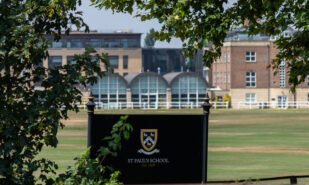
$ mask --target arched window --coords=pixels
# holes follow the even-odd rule
[[[159,76],[141,75],[143,76],[138,76],[132,83],[131,88],[132,98],[132,102],[148,103],[149,105],[150,103],[165,102],[166,100],[166,88],[167,88],[165,83]]]
[[[105,76],[100,79],[99,79],[97,83],[91,87],[91,91],[92,95],[96,98],[95,101],[105,103],[112,103],[126,102],[126,84],[124,80],[119,76],[114,74],[110,74],[106,76]]]
[[[198,103],[202,103],[204,98],[206,94],[206,90],[207,86],[206,82],[201,79],[197,76],[187,75],[182,75],[173,81],[171,86],[172,88],[172,102],[188,103],[191,102]]]

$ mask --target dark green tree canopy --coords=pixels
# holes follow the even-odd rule
[[[145,39],[144,40],[144,47],[149,48],[153,48],[155,44],[155,40],[156,41],[153,36],[153,35],[155,32],[156,31],[152,28],[146,35]]]
[[[153,19],[157,19],[162,25],[162,29],[154,34],[156,39],[169,41],[173,37],[180,38],[183,42],[184,51],[186,55],[191,55],[196,52],[198,48],[202,49],[206,43],[211,43],[211,49],[207,51],[203,58],[206,65],[210,66],[214,60],[221,55],[220,51],[228,31],[236,27],[243,26],[246,19],[250,22],[246,27],[250,36],[258,33],[262,33],[268,35],[278,35],[285,30],[288,26],[292,26],[296,29],[297,33],[291,37],[287,38],[281,36],[275,43],[280,51],[274,63],[279,62],[283,60],[287,61],[289,69],[289,83],[293,85],[292,90],[300,83],[303,82],[309,71],[309,65],[308,61],[309,55],[309,6],[307,0],[278,0],[274,1],[260,0],[234,0],[232,5],[228,0],[205,0],[201,1],[191,0],[160,0],[156,1],[150,0],[133,0],[129,1],[117,0],[91,0],[94,5],[99,8],[111,9],[117,12],[122,12],[133,13],[143,21]],[[132,11],[135,9],[139,11]]]
[[[96,54],[94,49],[88,48],[84,54],[73,57],[77,64],[54,67],[46,69],[42,64],[44,59],[48,58],[48,51],[49,41],[44,38],[46,34],[52,35],[57,42],[60,38],[62,32],[69,33],[72,27],[77,29],[82,28],[88,30],[88,28],[81,18],[81,13],[76,11],[77,6],[81,3],[80,0],[42,0],[38,1],[30,0],[0,0],[0,7],[0,118],[0,184],[14,185],[15,184],[33,184],[39,179],[44,182],[48,179],[45,173],[52,172],[56,165],[47,159],[35,158],[44,145],[55,147],[57,144],[57,140],[56,136],[59,126],[63,126],[59,120],[68,118],[67,113],[70,110],[78,111],[77,103],[81,101],[81,92],[76,86],[80,84],[85,86],[96,82],[97,76],[102,76],[103,73],[97,63],[91,61],[92,55],[95,55],[96,61],[102,61],[106,63],[105,55]],[[35,177],[34,172],[40,170],[40,175]],[[39,82],[41,89],[39,90],[35,87]]]

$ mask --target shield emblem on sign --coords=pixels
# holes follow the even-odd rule
[[[145,151],[149,152],[154,149],[157,143],[158,135],[158,130],[156,129],[141,129],[140,132],[140,137],[141,143]]]

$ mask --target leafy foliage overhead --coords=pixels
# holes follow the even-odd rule
[[[71,65],[65,65],[47,69],[43,64],[43,60],[48,58],[48,48],[49,42],[45,38],[46,34],[52,35],[56,42],[59,40],[62,32],[69,33],[72,28],[89,30],[81,17],[81,13],[76,11],[77,6],[82,2],[79,0],[42,0],[38,1],[30,0],[0,0],[0,7],[0,126],[0,184],[33,184],[38,181],[45,182],[47,179],[46,173],[53,172],[57,166],[52,162],[47,159],[41,159],[36,157],[44,145],[55,147],[58,143],[56,136],[59,126],[63,126],[59,120],[68,118],[67,112],[70,110],[79,111],[75,103],[81,102],[81,93],[77,86],[81,84],[85,86],[96,82],[97,76],[102,76],[103,73],[97,63],[91,61],[92,55],[95,55],[96,61],[102,61],[106,63],[104,54],[100,55],[96,54],[94,49],[88,48],[84,54],[73,57],[77,64]],[[39,171],[39,176],[34,175],[34,171]],[[39,83],[41,88],[37,89]]]
[[[111,9],[117,12],[125,12],[133,14],[138,17],[143,21],[153,19],[157,19],[162,25],[162,29],[154,34],[156,39],[169,41],[173,37],[180,38],[183,42],[184,51],[186,55],[192,55],[198,49],[202,49],[206,44],[211,43],[211,49],[207,51],[203,59],[207,66],[211,66],[213,60],[220,56],[221,48],[228,31],[234,28],[244,25],[246,20],[250,23],[245,27],[250,35],[254,35],[258,33],[262,33],[270,36],[282,33],[288,26],[292,26],[297,32],[293,37],[285,38],[282,35],[275,43],[280,51],[277,58],[274,62],[278,64],[282,60],[288,61],[289,73],[289,83],[293,85],[292,90],[300,83],[303,82],[309,71],[309,65],[308,61],[309,55],[309,9],[308,0],[278,0],[274,1],[262,0],[237,0],[230,2],[227,0],[205,0],[201,1],[195,0],[133,0],[129,1],[117,0],[91,0],[94,5],[99,8]]]

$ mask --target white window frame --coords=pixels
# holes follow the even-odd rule
[[[248,62],[256,62],[256,52],[254,51],[246,51],[245,54],[245,61]]]
[[[279,66],[279,87],[284,88],[285,86],[285,61],[281,61],[280,65]]]
[[[246,104],[251,104],[256,103],[256,94],[254,93],[246,93],[245,96],[245,100]]]
[[[245,86],[248,88],[255,88],[256,86],[256,72],[254,72],[250,71],[252,72],[246,72],[245,79]],[[249,82],[249,86],[247,85]],[[252,85],[254,82],[254,86]],[[249,75],[246,74],[249,73]],[[249,80],[246,79],[250,78],[249,79]]]
[[[309,73],[307,76],[307,87],[309,87]]]

